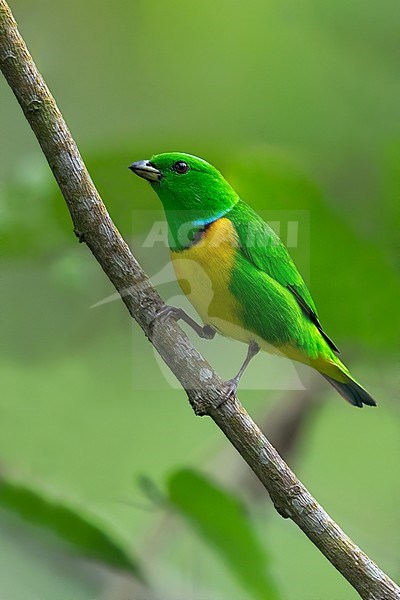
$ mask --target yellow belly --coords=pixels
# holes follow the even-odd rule
[[[240,318],[240,308],[239,304],[229,289],[232,268],[234,264],[237,245],[237,235],[230,221],[222,218],[210,225],[199,242],[190,248],[179,252],[171,252],[172,262],[179,285],[200,316],[204,323],[212,326],[223,335],[240,341],[247,342],[251,341],[255,336],[243,329]]]

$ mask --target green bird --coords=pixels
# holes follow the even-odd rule
[[[180,286],[202,319],[204,326],[198,324],[182,310],[167,306],[159,315],[169,315],[187,322],[201,337],[211,339],[216,333],[248,344],[247,357],[237,375],[227,383],[227,395],[235,393],[241,376],[252,358],[260,349],[307,364],[316,370],[351,404],[358,407],[377,405],[369,393],[355,381],[338,357],[339,350],[322,328],[313,299],[286,248],[273,230],[249,205],[244,202],[216,168],[202,159],[185,153],[171,152],[155,155],[149,160],[136,161],[129,168],[139,176],[149,181],[162,202],[166,215],[172,263]]]

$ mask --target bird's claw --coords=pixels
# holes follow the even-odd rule
[[[165,322],[166,319],[170,317],[177,321],[181,317],[182,309],[172,306],[168,305],[164,305],[157,311],[151,323],[151,328],[156,321]]]
[[[214,338],[215,334],[215,329],[208,325],[201,326],[182,309],[168,305],[163,305],[156,313],[150,325],[153,326],[156,320],[164,323],[166,319],[170,317],[176,321],[181,320],[189,325],[201,338],[210,340]]]
[[[225,394],[227,398],[229,398],[236,395],[239,381],[237,378],[233,378],[225,382],[224,389],[224,394]]]
[[[220,401],[218,403],[216,407],[217,409],[230,399],[236,395],[238,384],[239,383],[236,377],[225,382],[223,389],[222,397]]]

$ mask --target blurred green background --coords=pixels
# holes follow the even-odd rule
[[[399,345],[398,338],[400,187],[400,59],[398,51],[400,4],[395,0],[382,3],[340,0],[334,3],[312,0],[167,2],[79,0],[16,0],[9,2],[26,41],[66,119],[115,222],[167,300],[186,305],[168,271],[168,253],[161,242],[148,249],[142,245],[154,221],[163,217],[154,192],[126,169],[131,162],[166,150],[180,150],[203,156],[222,170],[243,198],[260,211],[268,211],[285,225],[293,215],[307,215],[308,229],[291,253],[307,278],[325,328],[341,348],[346,363],[378,401],[378,409],[358,411],[345,404],[318,376],[267,356],[258,357],[245,376],[240,397],[314,495],[347,532],[391,577],[399,579]],[[33,598],[125,600],[134,598],[212,600],[255,598],[347,600],[359,597],[295,526],[279,517],[240,459],[210,420],[194,418],[183,393],[160,365],[150,346],[118,300],[90,308],[114,291],[85,247],[77,244],[65,206],[37,144],[11,92],[0,77],[1,393],[0,406],[0,594],[9,600]],[[192,339],[224,377],[230,377],[243,358],[244,346],[228,341],[200,342]]]

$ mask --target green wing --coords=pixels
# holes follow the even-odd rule
[[[229,217],[235,227],[239,239],[240,249],[244,257],[258,269],[264,272],[292,293],[304,314],[314,323],[333,351],[340,352],[334,343],[323,330],[319,320],[315,304],[305,283],[297,269],[286,248],[271,227],[249,206],[240,200],[229,213]]]

